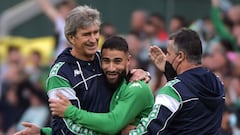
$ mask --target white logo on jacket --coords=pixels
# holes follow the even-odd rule
[[[142,88],[141,84],[137,82],[132,83],[129,87],[138,87]]]
[[[74,69],[74,77],[75,77],[80,74],[82,73],[80,71],[76,69],[75,71]]]

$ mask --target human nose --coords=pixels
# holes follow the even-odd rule
[[[115,71],[116,67],[115,69],[115,65],[112,61],[109,65],[109,71]]]

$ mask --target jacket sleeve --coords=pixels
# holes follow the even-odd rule
[[[180,99],[179,97],[172,88],[168,86],[164,86],[156,97],[154,106],[148,117],[144,118],[142,118],[140,124],[133,130],[129,132],[130,135],[134,135],[151,134],[160,134],[165,132],[165,130],[171,121],[175,113],[176,113],[180,106]]]
[[[45,128],[41,128],[40,131],[41,135],[51,135],[52,133],[52,129],[49,127],[43,127]]]
[[[126,88],[127,89],[124,94],[120,97],[119,101],[112,111],[108,113],[95,113],[87,112],[83,110],[80,110],[73,106],[69,106],[66,111],[63,117],[70,118],[75,122],[95,131],[100,132],[106,134],[116,134],[139,114],[142,110],[148,106],[151,110],[153,103],[153,96],[148,86],[149,85],[144,86],[142,85],[134,87],[133,88],[131,85]],[[117,100],[118,96],[116,98],[111,100]]]
[[[63,76],[59,75],[59,70],[63,64],[64,63],[58,62],[60,63],[55,64],[51,70],[47,81],[46,83],[47,85],[48,97],[51,98],[57,98],[56,94],[57,92],[61,92],[64,96],[68,98],[74,106],[79,107],[80,107],[77,96],[76,96],[75,92],[72,88],[68,79],[64,78]],[[61,119],[55,119],[54,122],[51,123],[52,127],[53,128],[45,128],[41,129],[42,134],[45,135],[58,134],[59,130],[62,126],[60,121],[59,120]],[[69,123],[75,125],[70,128],[75,128],[79,130],[76,131],[78,134],[98,134],[86,128],[79,124],[76,124],[74,123],[70,120],[66,120],[64,121],[69,121],[64,124]],[[74,129],[70,129],[72,130]]]

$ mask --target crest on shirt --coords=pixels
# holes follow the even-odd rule
[[[138,87],[142,88],[141,84],[137,82],[132,83],[129,87],[131,88],[132,87]]]
[[[65,62],[59,62],[57,63],[52,67],[50,72],[49,77],[57,75],[58,71],[62,66],[64,63]]]
[[[81,74],[81,71],[76,69],[74,71],[74,77],[75,77],[80,74]]]

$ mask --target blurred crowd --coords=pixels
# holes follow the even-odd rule
[[[219,0],[211,0],[211,8],[209,16],[195,20],[187,20],[185,16],[177,15],[172,16],[167,25],[163,14],[156,12],[150,12],[142,10],[135,10],[131,15],[129,22],[131,26],[128,33],[121,34],[125,37],[129,45],[130,52],[132,57],[130,69],[137,68],[141,68],[150,72],[152,78],[149,84],[154,95],[167,81],[163,73],[159,71],[149,59],[148,54],[148,48],[153,45],[156,45],[166,52],[167,42],[169,34],[183,27],[188,27],[198,32],[201,38],[204,52],[202,63],[205,67],[217,74],[223,82],[225,87],[226,103],[222,121],[222,135],[240,134],[240,5],[232,5],[229,3],[223,3]],[[69,11],[77,4],[70,0],[66,0],[58,5],[57,9],[45,0],[38,0],[39,4],[44,12],[52,21],[56,29],[56,38],[55,52],[53,53],[48,65],[41,65],[42,60],[41,55],[37,50],[33,51],[29,57],[23,57],[19,48],[13,45],[9,45],[7,57],[0,66],[0,134],[11,134],[23,128],[20,123],[23,121],[33,122],[41,127],[49,125],[49,111],[47,101],[47,96],[45,92],[45,84],[52,61],[65,47],[69,46],[64,36],[64,18]],[[101,36],[99,42],[99,50],[104,40],[111,36],[119,34],[115,25],[110,22],[103,22],[100,31]]]

